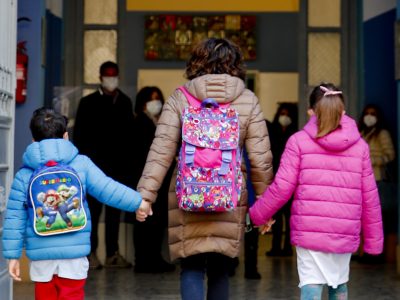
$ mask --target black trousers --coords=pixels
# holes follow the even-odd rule
[[[258,245],[258,241],[259,235],[258,228],[253,227],[251,231],[246,232],[244,238],[244,260],[245,272],[248,273],[257,272],[257,265]]]
[[[290,235],[290,216],[291,212],[290,212],[292,200],[291,200],[283,206],[273,217],[275,223],[272,227],[272,251],[291,250]],[[284,244],[282,249],[282,245],[283,229],[285,224],[285,231]]]
[[[113,256],[119,249],[118,242],[121,210],[105,205],[93,197],[87,194],[87,199],[90,211],[91,217],[92,226],[91,237],[91,251],[94,252],[98,249],[98,226],[101,213],[104,205],[105,207],[105,233],[106,253],[107,257]]]
[[[162,249],[162,245],[165,228],[158,217],[158,216],[153,210],[153,216],[148,217],[145,222],[134,221],[133,238],[135,253],[135,267],[149,268],[149,269],[157,267],[161,263],[162,259],[161,251]]]

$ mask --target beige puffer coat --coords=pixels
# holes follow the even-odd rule
[[[207,252],[216,252],[232,257],[238,257],[240,249],[240,243],[243,238],[245,226],[245,217],[247,209],[247,195],[245,184],[243,182],[241,198],[237,208],[234,212],[220,213],[190,213],[179,209],[175,193],[175,187],[176,171],[171,183],[169,197],[169,245],[171,260]],[[185,86],[189,93],[198,99],[214,98],[219,103],[230,103],[230,107],[234,108],[239,112],[240,130],[240,148],[246,147],[251,166],[251,177],[256,195],[260,195],[272,180],[272,157],[266,125],[257,97],[250,91],[245,88],[244,83],[241,79],[227,75],[205,75],[187,82]],[[176,90],[170,97],[164,106],[142,176],[137,187],[144,199],[154,203],[157,196],[157,192],[168,169],[178,152],[178,148],[181,138],[181,114],[188,103],[182,91]]]
[[[369,146],[370,152],[370,157],[376,181],[387,180],[391,178],[385,178],[388,176],[386,168],[387,164],[391,162],[395,159],[395,151],[394,147],[389,131],[382,129],[380,131],[377,135],[374,135],[376,129],[372,129],[367,135],[365,132],[361,132],[362,136],[367,142]]]

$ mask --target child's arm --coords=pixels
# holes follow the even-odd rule
[[[27,218],[28,218],[27,207],[27,182],[31,174],[27,169],[22,169],[18,171],[12,184],[10,194],[8,199],[4,222],[2,238],[3,250],[3,256],[7,259],[19,259],[21,255],[24,244],[25,235]]]
[[[364,147],[366,148],[363,158],[362,189],[362,232],[364,244],[363,245],[365,252],[371,254],[378,254],[382,253],[383,247],[383,231],[381,210],[379,196],[371,164],[368,147]]]
[[[142,202],[142,198],[140,194],[134,190],[120,183],[105,175],[89,158],[85,156],[86,170],[86,178],[87,192],[101,202],[107,205],[123,210],[133,212],[137,210]]]
[[[297,144],[296,135],[292,135],[287,142],[280,164],[278,171],[272,184],[267,189],[262,196],[258,198],[254,205],[250,209],[250,217],[255,225],[264,225],[268,219],[269,221],[275,213],[290,199],[297,185],[298,178],[300,167],[300,151]]]
[[[9,273],[12,278],[17,281],[21,281],[20,272],[20,264],[18,259],[11,259],[9,262]]]

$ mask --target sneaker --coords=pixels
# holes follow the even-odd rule
[[[117,252],[112,256],[106,258],[105,267],[114,268],[129,268],[133,265],[127,261]]]
[[[101,269],[102,267],[102,266],[97,256],[93,251],[88,257],[89,263],[89,268],[92,269]]]

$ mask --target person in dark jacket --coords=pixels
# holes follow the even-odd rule
[[[78,107],[73,134],[73,142],[82,154],[86,155],[109,176],[129,186],[133,186],[131,170],[132,162],[132,150],[127,141],[133,134],[133,126],[134,118],[131,100],[118,87],[118,81],[119,69],[117,64],[109,61],[102,64],[100,68],[100,78],[101,84],[95,92],[81,99]],[[119,253],[118,241],[120,218],[120,210],[107,206],[105,210],[105,228],[106,254],[105,267],[128,267],[132,266]],[[96,252],[98,245],[98,227],[99,219],[102,209],[102,204],[89,195],[88,200],[92,217],[92,229],[91,240],[92,250],[89,259],[91,269],[101,268],[101,264],[97,257]]]
[[[174,271],[176,266],[166,262],[162,256],[162,247],[164,235],[167,227],[168,203],[168,189],[172,174],[173,166],[168,173],[161,188],[160,188],[157,201],[153,207],[153,215],[144,222],[139,222],[135,220],[134,225],[133,238],[135,253],[135,262],[134,271],[138,273],[154,273]],[[147,156],[155,134],[158,119],[161,113],[164,102],[164,98],[160,88],[153,86],[146,86],[139,91],[136,97],[135,112],[136,116],[135,121],[135,140],[138,144],[135,146],[134,181],[134,186],[136,186],[140,178],[145,165]]]
[[[267,123],[268,130],[270,135],[271,147],[273,158],[273,165],[274,175],[278,170],[282,154],[285,148],[286,143],[290,136],[298,130],[298,116],[296,103],[280,103],[272,123]],[[272,248],[265,254],[268,256],[291,256],[293,252],[291,247],[289,231],[290,231],[290,210],[291,200],[285,206],[274,215],[275,224],[272,228],[272,232],[273,236],[272,241]],[[283,230],[285,227],[284,241],[283,248],[282,245],[282,239],[284,231]]]

